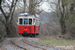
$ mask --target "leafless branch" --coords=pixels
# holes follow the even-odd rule
[[[48,0],[45,1],[41,0],[40,1],[38,0],[33,4],[37,7],[37,5],[38,7],[40,3],[47,2]]]
[[[14,3],[14,0],[13,0],[10,8],[10,12],[8,16],[10,17],[14,4],[13,6]]]
[[[18,0],[15,1],[17,2],[15,2],[13,10],[11,14],[11,22],[13,20],[14,10],[15,12],[15,7],[17,3]]]
[[[6,19],[6,15],[1,6],[0,5],[0,9]]]

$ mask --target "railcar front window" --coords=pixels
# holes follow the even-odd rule
[[[32,19],[29,19],[29,25],[32,25]]]
[[[22,25],[23,21],[22,23],[23,19],[19,19],[19,24]]]
[[[28,19],[24,19],[23,22],[24,20],[24,25],[28,25]]]

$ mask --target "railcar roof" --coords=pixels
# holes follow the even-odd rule
[[[19,17],[23,17],[34,18],[39,18],[37,16],[31,15],[28,13],[21,13],[20,12]]]
[[[18,18],[35,18],[37,17],[26,16],[28,17],[23,16]]]
[[[20,13],[19,16],[30,16],[30,14],[28,13]]]

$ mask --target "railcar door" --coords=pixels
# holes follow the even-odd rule
[[[18,18],[18,33],[21,34],[23,33],[23,18]]]
[[[29,28],[28,26],[30,34],[32,33],[32,18],[29,18]]]
[[[28,33],[26,34],[31,34],[32,32],[32,18],[26,18],[28,19],[24,18],[24,31]]]

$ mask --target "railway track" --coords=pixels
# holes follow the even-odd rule
[[[33,44],[30,42],[25,38],[26,39],[22,38],[17,38],[10,41],[16,46],[22,49],[27,50],[47,50],[45,48],[38,46],[40,45]]]
[[[27,40],[26,39],[22,39],[24,43],[25,43],[31,46],[42,49],[42,50],[46,50],[46,49],[38,45],[34,44],[33,44]]]
[[[18,47],[22,49],[27,50],[27,49],[19,45],[14,41],[17,39],[13,39],[12,41],[11,39],[12,44],[13,44]]]

